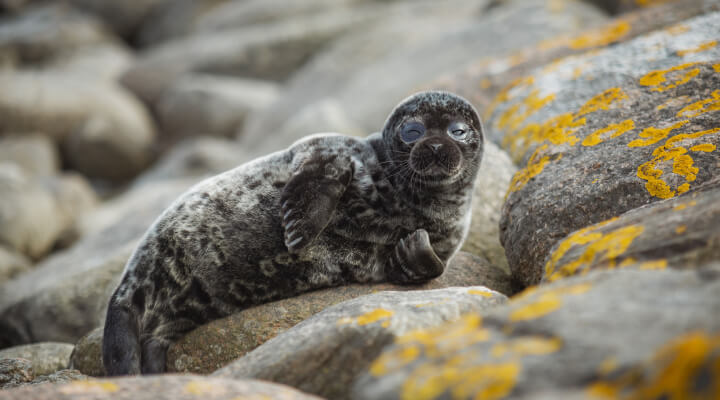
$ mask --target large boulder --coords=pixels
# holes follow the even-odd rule
[[[392,342],[394,338],[416,329],[431,327],[459,317],[463,313],[473,311],[478,312],[489,309],[506,301],[505,296],[484,287],[471,287],[402,292],[382,292],[347,301],[326,309],[265,343],[246,355],[214,373],[214,376],[230,378],[254,378],[287,384],[307,392],[334,399],[349,398],[350,383],[368,367],[384,346]]]
[[[57,385],[43,385],[24,387],[0,392],[0,400],[19,399],[48,399],[67,400],[80,398],[88,400],[116,399],[121,400],[190,400],[200,398],[211,400],[251,399],[306,400],[321,400],[317,397],[305,394],[286,386],[253,380],[236,380],[187,375],[158,375],[145,377],[129,377],[114,379],[81,381]]]
[[[29,271],[32,267],[32,262],[25,256],[17,251],[4,246],[0,246],[0,285],[9,280],[25,272]]]
[[[72,344],[53,342],[45,342],[43,343],[38,343],[13,347],[6,349],[0,351],[0,359],[4,359],[8,358],[13,359],[22,358],[30,361],[32,370],[35,375],[49,375],[68,367],[70,356],[74,346]]]
[[[540,398],[690,398],[714,399],[720,396],[716,366],[720,352],[720,319],[715,317],[720,306],[720,264],[696,266],[696,270],[675,270],[653,271],[634,269],[610,271],[594,271],[585,276],[570,278],[528,290],[505,305],[479,313],[470,313],[458,321],[432,329],[419,330],[397,338],[392,346],[388,346],[354,385],[354,399],[382,399],[405,398],[419,399],[528,398],[544,393]]]
[[[521,160],[525,167],[514,176],[501,220],[501,237],[514,277],[528,285],[538,282],[542,275],[543,263],[551,247],[570,232],[616,216],[642,205],[679,195],[699,186],[715,176],[720,155],[716,150],[720,142],[720,130],[717,126],[720,76],[717,72],[720,47],[707,45],[720,35],[720,12],[713,12],[684,22],[681,29],[667,29],[601,50],[560,60],[549,69],[538,70],[500,94],[487,122],[488,134],[504,144],[514,158]]]
[[[72,74],[20,72],[2,72],[0,76],[0,118],[0,133],[39,132],[53,138],[63,145],[65,159],[70,166],[88,176],[116,180],[126,179],[137,174],[150,162],[155,134],[154,128],[146,109],[125,90],[112,82]]]
[[[37,134],[33,135],[12,135],[0,137],[0,163],[11,162],[17,164],[27,173],[31,175],[42,176],[49,176],[57,173],[60,166],[60,155],[54,142],[45,136]]]

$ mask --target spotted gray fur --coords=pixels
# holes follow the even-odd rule
[[[382,132],[361,139],[338,135],[314,135],[297,142],[286,150],[265,156],[202,182],[177,199],[152,226],[128,262],[121,282],[110,300],[104,333],[103,361],[109,375],[164,372],[167,346],[195,327],[253,305],[295,295],[309,290],[358,282],[389,281],[402,284],[426,281],[439,276],[468,233],[473,186],[483,151],[483,132],[477,112],[466,100],[447,92],[423,92],[405,99],[390,115]],[[408,143],[400,133],[412,125],[425,132],[418,140]],[[465,137],[457,138],[449,129],[459,123],[466,128]]]

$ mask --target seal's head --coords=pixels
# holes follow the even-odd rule
[[[484,140],[480,119],[476,110],[467,100],[451,93],[439,91],[429,91],[415,94],[401,102],[392,112],[388,118],[383,129],[383,140],[389,150],[389,156],[396,171],[395,174],[417,176],[425,182],[453,182],[463,178],[473,178],[481,160]]]

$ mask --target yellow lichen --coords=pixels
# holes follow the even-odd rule
[[[663,103],[657,106],[655,109],[659,111],[669,107],[677,107],[681,105],[685,104],[691,101],[691,97],[686,95],[680,95],[682,96],[673,97],[669,98]]]
[[[667,260],[663,259],[657,259],[659,260],[655,260],[647,261],[643,262],[638,265],[638,268],[642,270],[659,270],[666,269],[668,265],[668,264]]]
[[[191,381],[184,386],[184,391],[190,394],[195,395],[221,395],[225,393],[226,389],[221,385],[214,384],[209,382],[201,381]]]
[[[106,393],[112,393],[118,391],[119,389],[118,385],[112,382],[97,380],[90,380],[86,381],[76,381],[62,386],[59,390],[62,393],[72,395],[87,395],[95,393],[101,394]]]
[[[697,202],[693,200],[687,203],[683,203],[679,204],[673,208],[674,210],[679,211],[685,209],[689,207],[695,206],[697,203]]]
[[[611,124],[604,128],[597,130],[585,138],[582,143],[583,146],[594,146],[603,142],[608,139],[616,138],[626,132],[635,128],[634,120],[629,119],[619,123]],[[611,132],[613,132],[609,135],[605,135]]]
[[[708,112],[720,110],[720,90],[716,90],[712,93],[710,98],[704,99],[686,106],[677,113],[677,117],[682,118],[693,118]]]
[[[720,73],[720,63],[716,64],[714,64],[713,67],[714,71]]]
[[[709,50],[716,46],[717,46],[718,42],[717,40],[711,40],[713,41],[706,42],[701,44],[694,48],[690,49],[677,51],[677,54],[682,57],[686,56],[685,55],[698,53]]]
[[[700,68],[692,68],[700,63],[694,62],[692,63],[687,63],[675,66],[669,69],[652,71],[640,78],[639,83],[643,86],[651,86],[653,91],[662,92],[682,85],[688,82],[700,73]],[[667,80],[667,74],[677,75],[675,79],[669,83],[665,83]],[[684,71],[683,74],[679,72]]]
[[[389,351],[384,352],[374,361],[369,370],[370,374],[374,376],[380,376],[399,370],[416,360],[420,353],[420,350],[418,346],[410,345],[405,346],[398,346]]]
[[[674,35],[678,35],[686,32],[690,30],[690,28],[686,25],[682,24],[678,24],[668,28],[666,30],[669,34]]]
[[[502,398],[509,394],[515,384],[520,371],[520,366],[515,363],[504,363],[502,364],[490,364],[460,368],[448,365],[439,366],[431,365],[422,365],[414,370],[408,379],[403,383],[401,397],[403,399],[421,400],[434,399],[449,390],[453,398],[472,398],[480,400],[492,400]]]
[[[478,295],[485,297],[492,297],[492,292],[484,290],[472,289],[468,290],[468,292],[469,294]]]
[[[525,336],[512,339],[494,345],[491,350],[491,355],[496,358],[501,358],[510,355],[514,356],[537,355],[546,355],[557,351],[561,348],[563,343],[561,339],[557,338],[547,338],[539,336]]]
[[[623,38],[631,29],[630,23],[624,20],[618,20],[617,22],[598,30],[594,30],[586,33],[569,42],[568,47],[578,50],[593,47],[597,47],[606,46]]]
[[[517,172],[513,177],[508,190],[508,194],[520,190],[534,177],[543,171],[545,167],[551,160],[550,156],[540,156],[540,153],[544,151],[548,148],[547,143],[537,148],[529,160],[525,168]]]
[[[513,299],[513,304],[518,305],[509,315],[509,321],[514,322],[524,321],[542,317],[551,313],[558,309],[562,306],[562,296],[582,294],[590,290],[592,285],[586,283],[559,287],[542,291],[535,299],[524,296]]]
[[[656,143],[661,140],[665,139],[670,133],[671,131],[679,128],[683,126],[690,121],[684,120],[686,121],[680,121],[674,124],[664,128],[660,129],[653,127],[648,127],[637,135],[644,139],[637,139],[632,141],[628,143],[627,147],[643,147],[651,145]]]
[[[378,308],[354,318],[349,317],[345,317],[338,320],[338,324],[345,324],[356,323],[359,325],[366,325],[377,322],[381,320],[385,320],[381,324],[382,327],[388,327],[390,323],[389,319],[394,313],[393,311],[380,308]]]
[[[676,234],[682,234],[687,231],[687,226],[683,225],[678,225],[675,230]]]
[[[545,276],[550,276],[555,273],[559,261],[572,247],[587,244],[602,238],[602,234],[595,231],[617,220],[617,217],[615,217],[587,227],[578,230],[570,235],[560,243],[555,251],[551,255],[545,267]]]

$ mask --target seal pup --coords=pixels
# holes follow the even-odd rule
[[[110,300],[104,329],[103,362],[108,375],[164,372],[168,345],[197,326],[260,303],[290,297],[309,290],[358,282],[390,282],[402,284],[425,282],[442,274],[446,265],[466,237],[470,222],[470,206],[474,183],[482,156],[484,140],[479,114],[468,101],[449,92],[422,92],[405,99],[390,113],[382,132],[361,138],[329,134],[308,136],[289,148],[255,160],[199,183],[175,201],[152,225],[128,261],[120,283]]]

